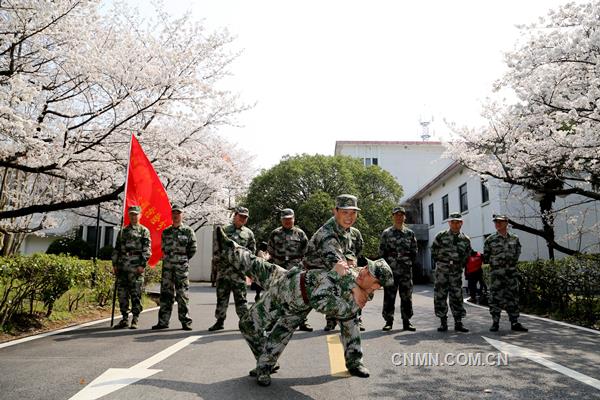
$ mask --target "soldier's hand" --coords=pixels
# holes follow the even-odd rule
[[[113,267],[113,274],[116,275],[117,275],[118,271],[118,268],[117,267]]]
[[[345,261],[340,260],[335,264],[334,269],[338,274],[338,275],[342,276],[346,275],[349,269],[349,266],[347,262]]]
[[[144,267],[143,266],[139,266],[138,268],[137,266],[137,273],[141,275],[144,271]]]
[[[359,287],[354,287],[352,290],[353,297],[358,306],[362,309],[366,305],[369,296],[368,293]]]

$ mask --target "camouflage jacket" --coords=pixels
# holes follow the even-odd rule
[[[123,272],[133,272],[139,267],[146,267],[148,261],[151,256],[151,240],[149,230],[144,226],[140,224],[133,226],[130,224],[121,230],[117,236],[116,244],[112,256],[112,262],[114,267]]]
[[[277,300],[294,311],[301,311],[312,308],[321,313],[340,319],[347,319],[353,317],[360,309],[353,296],[352,290],[356,285],[357,272],[351,270],[343,277],[333,270],[328,271],[320,269],[306,271],[306,293],[310,304],[305,305],[300,286],[300,277],[302,270],[296,267],[291,269],[285,278],[278,282],[276,292]]]
[[[272,257],[270,261],[286,269],[290,269],[291,267],[300,263],[307,250],[308,238],[302,229],[294,226],[290,229],[286,229],[280,227],[272,231],[269,237],[268,244],[268,252]]]
[[[337,224],[336,220],[332,217],[322,226],[318,229],[309,241],[307,252],[304,258],[304,266],[308,269],[332,269],[338,261],[347,259],[353,256],[357,258],[361,255],[363,244],[363,238],[358,229],[350,227],[347,231]]]
[[[196,236],[192,228],[183,224],[178,227],[170,226],[162,231],[162,241],[161,246],[163,254],[163,263],[174,264],[185,264],[193,257],[196,252],[197,248]]]
[[[503,236],[497,232],[487,237],[484,243],[484,262],[489,263],[492,268],[495,266],[511,265],[515,265],[519,258],[521,251],[521,245],[519,239],[515,234],[508,232],[507,236]]]
[[[472,251],[470,238],[462,232],[455,234],[448,230],[439,232],[436,236],[431,247],[432,255],[436,262],[447,264],[459,265],[463,269],[466,265],[467,258],[471,255]]]
[[[236,229],[234,225],[231,224],[223,228],[226,235],[233,241],[249,250],[254,254],[256,251],[256,243],[253,231],[243,225],[240,229]],[[218,278],[222,278],[227,277],[239,280],[244,280],[245,278],[243,274],[229,263],[226,258],[220,257],[216,259],[217,264]]]
[[[393,225],[384,230],[381,236],[379,248],[379,257],[384,258],[391,268],[394,273],[398,273],[411,268],[415,262],[417,254],[417,243],[415,235],[413,231],[405,226],[400,229],[396,229]]]

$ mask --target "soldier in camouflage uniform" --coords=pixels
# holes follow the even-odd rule
[[[137,206],[129,206],[128,211],[130,223],[119,232],[112,256],[113,269],[117,279],[117,290],[122,320],[113,328],[120,329],[128,327],[129,300],[131,300],[132,319],[130,329],[137,329],[139,315],[143,309],[141,301],[144,273],[147,263],[151,256],[151,240],[149,230],[139,223],[141,208]]]
[[[435,238],[431,247],[432,255],[435,261],[434,305],[435,315],[442,321],[438,331],[443,332],[448,330],[447,319],[448,306],[447,302],[448,296],[455,325],[455,330],[459,332],[469,332],[463,325],[462,320],[467,313],[463,305],[462,284],[462,274],[466,267],[467,258],[472,252],[470,238],[460,231],[463,221],[460,213],[451,213],[448,221],[449,229],[438,233]]]
[[[232,266],[228,260],[220,258],[218,254],[215,261],[217,264],[217,279],[216,283],[217,303],[215,313],[216,323],[207,330],[214,331],[224,329],[224,323],[231,291],[233,293],[237,316],[241,319],[247,312],[247,293],[245,276]],[[256,242],[253,232],[245,226],[248,220],[249,214],[248,209],[244,207],[236,207],[232,223],[224,228],[226,235],[241,246],[245,247],[255,253],[256,251]]]
[[[287,208],[281,211],[281,226],[272,231],[269,237],[267,250],[271,257],[271,262],[280,266],[287,270],[302,264],[302,259],[307,250],[308,238],[303,230],[295,226],[295,215],[293,209]],[[313,328],[305,321],[299,326],[299,330],[303,331],[312,332]]]
[[[362,235],[358,229],[350,226],[350,243],[348,247],[348,251],[346,253],[346,259],[349,264],[350,268],[355,268],[357,261],[362,255],[362,250],[364,246],[364,241]],[[334,330],[336,326],[339,321],[332,316],[326,316],[326,324],[324,331]],[[363,325],[362,316],[362,309],[358,315],[358,324],[360,331],[364,331],[365,329]]]
[[[196,237],[193,229],[183,223],[183,209],[177,205],[172,206],[172,218],[173,224],[162,232],[162,241],[161,245],[163,254],[160,300],[160,307],[157,325],[152,326],[153,330],[168,328],[174,300],[178,303],[178,317],[183,330],[192,330],[192,320],[190,316],[188,307],[189,299],[188,293],[189,289],[189,260],[195,255],[197,248]]]
[[[343,320],[354,317],[365,304],[371,292],[375,290],[381,285],[393,284],[392,271],[383,259],[375,261],[367,260],[367,267],[356,270],[348,268],[346,262],[340,261],[333,270],[315,269],[307,271],[295,266],[289,271],[253,255],[250,251],[236,245],[225,237],[222,231],[217,231],[222,250],[238,268],[265,288],[265,292],[259,301],[250,307],[248,315],[240,320],[240,330],[247,341],[257,361],[257,368],[249,372],[251,376],[257,376],[257,382],[264,386],[270,385],[270,374],[278,369],[277,361],[298,325],[303,321],[312,308]]]
[[[528,330],[518,322],[519,312],[518,296],[519,288],[518,272],[516,267],[521,251],[521,245],[519,239],[515,234],[508,232],[508,218],[504,215],[494,215],[493,219],[497,232],[489,236],[484,243],[484,261],[490,265],[489,309],[493,321],[490,331],[495,332],[499,331],[499,322],[502,309],[506,309],[513,331],[527,332]]]
[[[394,286],[384,288],[384,295],[382,315],[386,323],[382,331],[388,331],[392,329],[394,317],[396,294],[399,293],[401,302],[401,314],[404,330],[413,331],[417,330],[410,324],[410,319],[413,315],[412,298],[413,283],[412,280],[412,267],[416,261],[417,249],[417,243],[415,235],[413,231],[404,225],[406,211],[403,207],[395,207],[392,211],[394,225],[384,230],[381,236],[379,250],[379,257],[384,258],[394,273]]]
[[[317,269],[332,270],[338,262],[346,263],[349,268],[356,266],[357,252],[363,249],[359,242],[362,237],[352,232],[351,228],[358,216],[357,197],[347,194],[337,196],[333,212],[334,216],[315,232],[309,242],[307,253],[304,259],[304,268],[308,270]],[[369,376],[369,370],[363,365],[359,321],[359,314],[353,318],[339,321],[341,329],[341,338],[345,350],[344,354],[346,366],[351,374],[363,377]]]

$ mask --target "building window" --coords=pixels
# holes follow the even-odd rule
[[[105,230],[104,237],[104,246],[113,246],[114,231],[114,227],[110,226],[106,227],[104,227],[104,232]]]
[[[433,203],[428,206],[429,214],[429,224],[430,226],[434,226],[434,207]]]
[[[467,189],[467,184],[465,183],[459,187],[459,196],[460,212],[463,212],[468,210]]]
[[[378,165],[378,158],[363,158],[361,159],[364,165],[368,167],[369,166],[374,165]]]
[[[443,220],[447,220],[449,217],[449,204],[448,195],[446,195],[442,197],[442,206]]]
[[[486,179],[481,178],[481,193],[482,203],[488,202],[489,200],[489,193],[488,184]]]

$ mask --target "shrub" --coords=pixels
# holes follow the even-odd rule
[[[83,259],[89,259],[93,256],[94,252],[92,247],[86,242],[80,239],[68,238],[59,238],[52,242],[48,248],[45,254],[60,254],[69,255]]]

